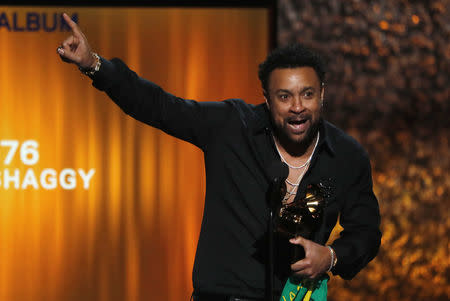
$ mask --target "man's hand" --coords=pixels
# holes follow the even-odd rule
[[[315,278],[326,272],[330,266],[331,260],[331,256],[330,252],[328,248],[299,236],[290,240],[290,243],[297,245],[303,246],[305,253],[305,258],[291,265],[291,269],[295,275],[310,278]]]
[[[57,51],[63,61],[75,64],[82,68],[92,68],[95,66],[96,60],[93,55],[91,48],[88,43],[87,39],[76,23],[64,12],[63,17],[66,22],[70,27],[73,34],[67,38],[57,49]]]

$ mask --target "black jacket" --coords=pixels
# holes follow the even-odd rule
[[[193,272],[194,291],[263,298],[265,292],[266,238],[269,211],[266,195],[271,177],[269,167],[280,160],[273,143],[269,113],[265,105],[250,105],[241,100],[235,99],[218,102],[197,102],[176,97],[164,91],[158,86],[139,77],[118,59],[108,60],[102,59],[101,70],[94,76],[93,86],[106,92],[123,111],[138,120],[157,128],[171,135],[194,144],[203,150],[206,170],[206,192],[204,212]],[[340,237],[332,245],[339,260],[332,272],[346,279],[352,278],[377,254],[381,238],[378,202],[372,191],[371,168],[367,153],[354,139],[323,119],[320,128],[320,140],[309,169],[301,183],[297,197],[304,195],[307,184],[329,179],[336,189],[324,211],[323,223],[313,238],[314,242],[325,244],[340,214],[340,223],[344,229]],[[289,244],[280,237],[277,241],[276,255],[277,259],[275,289],[280,291],[289,273]]]

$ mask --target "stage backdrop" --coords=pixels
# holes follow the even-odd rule
[[[268,9],[138,8],[0,7],[0,300],[14,301],[145,300],[188,300],[192,291],[191,272],[202,215],[204,191],[204,169],[201,152],[192,146],[142,124],[127,116],[103,94],[92,87],[90,79],[82,75],[75,66],[63,63],[56,53],[57,46],[68,36],[67,27],[61,20],[61,12],[66,12],[79,22],[95,51],[107,58],[120,57],[134,70],[176,95],[199,100],[218,100],[239,96],[254,104],[262,101],[257,74],[257,66],[264,58],[268,50]]]

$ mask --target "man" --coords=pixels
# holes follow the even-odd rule
[[[275,245],[276,260],[274,286],[278,296],[287,278],[291,275],[306,279],[318,279],[328,271],[347,279],[352,278],[377,254],[380,242],[378,203],[373,193],[370,164],[367,154],[358,143],[322,118],[322,109],[324,90],[324,64],[318,56],[302,46],[297,45],[274,51],[260,66],[259,76],[262,83],[266,103],[254,107],[236,98],[220,102],[198,102],[173,96],[155,84],[140,78],[119,59],[107,60],[93,53],[86,38],[79,28],[68,16],[63,16],[72,29],[72,33],[57,50],[63,60],[75,64],[93,79],[93,85],[104,92],[130,116],[197,146],[204,151],[207,182],[204,212],[193,272],[194,300],[263,300],[267,294],[267,253],[266,247],[269,210],[267,195],[273,175],[273,165],[289,166],[284,202],[289,203],[304,197],[308,184],[316,184],[326,179],[332,182],[335,189],[323,213],[323,221],[311,239],[297,237],[288,241],[277,237]],[[339,215],[344,230],[331,246],[324,246]],[[301,245],[305,251],[305,257],[291,265],[288,245]]]

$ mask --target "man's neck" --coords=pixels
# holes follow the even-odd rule
[[[316,139],[318,139],[318,129],[315,134],[301,142],[297,143],[293,141],[288,139],[282,135],[278,135],[275,131],[274,139],[280,151],[286,158],[286,156],[290,157],[295,160],[296,159],[301,159],[304,157],[308,158],[313,151],[316,143]]]

